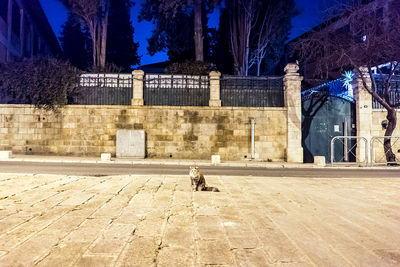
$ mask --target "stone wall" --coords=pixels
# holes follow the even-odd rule
[[[65,106],[58,115],[38,110],[28,105],[0,105],[0,150],[11,150],[15,153],[100,156],[100,153],[116,153],[116,130],[121,129],[144,129],[147,136],[147,157],[187,159],[210,159],[212,154],[219,154],[223,160],[239,160],[251,155],[251,127],[250,120],[255,118],[255,152],[259,154],[261,160],[285,161],[287,146],[287,108],[184,107],[150,106]]]

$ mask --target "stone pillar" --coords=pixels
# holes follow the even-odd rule
[[[370,94],[364,89],[362,80],[359,74],[356,74],[353,80],[352,84],[355,102],[356,108],[356,121],[357,135],[366,138],[370,142],[372,135],[372,95]],[[370,153],[368,153],[367,159],[365,157],[366,149],[369,151],[369,148],[366,148],[364,142],[359,140],[356,150],[356,156],[358,162],[363,162],[366,160],[369,162]],[[367,79],[367,86],[370,87],[372,83],[368,73],[363,74]]]
[[[301,82],[303,78],[298,74],[299,66],[293,63],[289,63],[284,70],[286,73],[283,80],[284,84],[284,88],[285,106],[287,109],[287,149],[286,154],[287,162],[298,163],[303,163],[303,150],[301,142],[302,140],[302,133],[301,124],[302,120],[301,101]]]
[[[210,85],[210,95],[209,106],[219,107],[221,106],[220,91],[220,81],[221,73],[219,72],[213,71],[209,73]]]
[[[131,102],[132,105],[141,106],[145,105],[144,104],[143,93],[144,76],[144,72],[141,70],[135,70],[132,72],[133,82],[133,98]]]

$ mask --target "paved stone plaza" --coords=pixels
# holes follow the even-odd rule
[[[229,266],[258,266],[281,265],[304,266],[400,266],[400,179],[313,179],[230,177],[205,177],[210,185],[219,187],[221,193],[201,192],[191,193],[189,176],[123,176],[83,177],[44,175],[14,175],[0,174],[0,266],[202,266],[206,265]]]

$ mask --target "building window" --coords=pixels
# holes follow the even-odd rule
[[[0,17],[6,22],[7,22],[8,10],[8,0],[0,0]]]
[[[19,37],[20,35],[20,24],[21,20],[20,9],[16,3],[14,1],[12,8],[12,31],[15,35]]]

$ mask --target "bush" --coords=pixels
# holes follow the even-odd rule
[[[183,63],[174,63],[167,67],[166,72],[169,74],[175,74],[194,75],[208,75],[213,69],[213,68],[210,64],[199,61],[187,61]]]
[[[68,98],[79,93],[79,77],[80,71],[67,62],[48,57],[39,57],[19,62],[12,62],[4,64],[0,66],[0,102],[4,104],[32,104],[41,109],[57,111],[62,106],[66,104]]]

